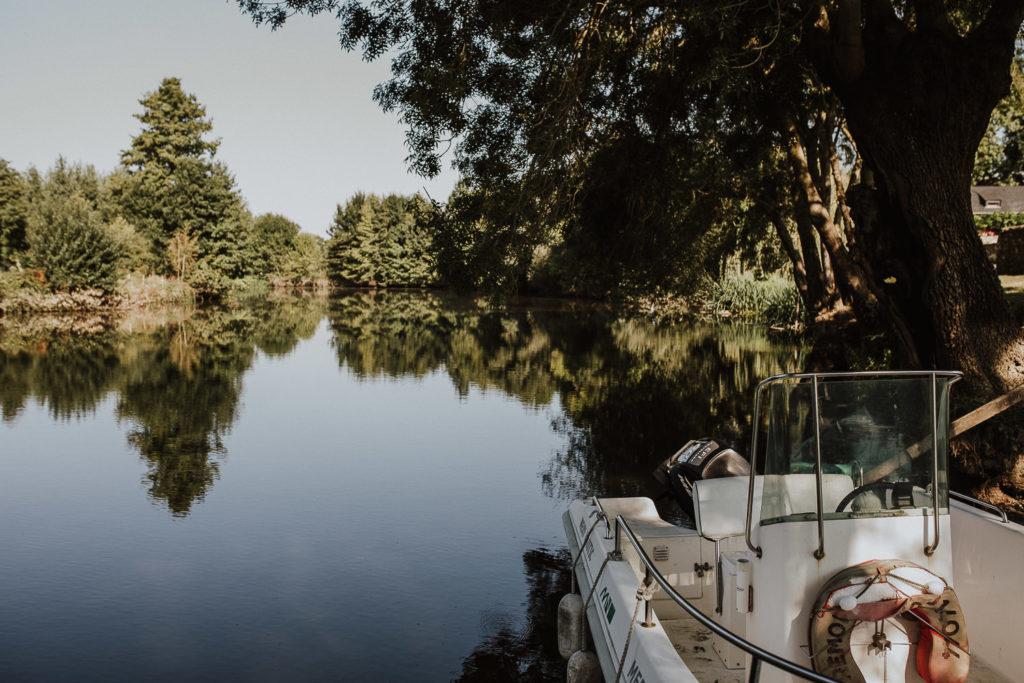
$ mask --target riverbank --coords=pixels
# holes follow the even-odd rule
[[[225,282],[216,292],[197,290],[184,281],[172,278],[134,274],[122,278],[111,293],[95,289],[53,292],[29,273],[9,272],[0,274],[0,317],[63,313],[116,315],[126,310],[188,306],[265,298],[272,292],[311,292],[318,295],[342,292],[350,289],[332,287],[325,281],[295,283],[287,281],[250,278]],[[737,274],[707,285],[691,296],[668,294],[647,294],[594,299],[562,294],[534,292],[529,298],[536,296],[566,301],[594,301],[619,306],[630,314],[658,323],[673,324],[688,320],[735,320],[793,331],[801,328],[799,299],[794,288],[780,277],[758,280],[752,276]],[[406,289],[389,287],[374,290]]]
[[[350,290],[331,287],[326,281],[299,284],[254,278],[230,281],[218,292],[200,291],[179,279],[133,274],[123,277],[111,293],[93,289],[70,292],[52,292],[29,273],[0,272],[0,318],[7,316],[51,318],[57,316],[119,317],[128,311],[190,308],[205,304],[259,300],[280,292],[325,295]],[[780,277],[759,280],[747,275],[737,274],[708,285],[690,297],[668,294],[647,294],[619,297],[609,300],[586,299],[619,306],[625,313],[660,324],[676,324],[687,320],[732,321],[761,325],[780,332],[811,332],[815,339],[832,337],[841,338],[853,322],[851,310],[842,309],[819,318],[809,328],[801,314],[800,301],[791,283]],[[1018,319],[1024,321],[1024,276],[1000,276],[1006,296]],[[544,298],[575,301],[579,297],[556,295]],[[880,359],[875,359],[868,364],[876,366]]]
[[[268,280],[254,277],[225,281],[223,287],[216,290],[197,289],[184,280],[134,273],[122,277],[111,292],[98,289],[83,289],[71,291],[53,291],[30,271],[9,271],[0,274],[0,318],[8,316],[85,315],[117,316],[127,312],[147,309],[188,308],[210,303],[218,303],[265,298],[275,291],[311,291],[325,293],[329,291],[326,281],[297,284],[279,280]]]
[[[106,292],[99,289],[87,289],[71,291],[52,291],[34,277],[32,273],[7,272],[0,275],[0,316],[23,315],[102,313],[113,315],[120,311],[154,308],[193,306],[198,299],[195,290],[183,281],[155,276],[129,275],[119,280],[113,291]]]

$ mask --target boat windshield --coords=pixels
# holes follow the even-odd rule
[[[929,514],[937,494],[940,513],[948,508],[947,465],[949,388],[959,373],[926,373],[912,374],[868,373],[779,376],[763,383],[758,392],[758,469],[764,475],[761,524],[817,519],[817,487],[821,486],[823,519]]]

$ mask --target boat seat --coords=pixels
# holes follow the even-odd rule
[[[642,497],[632,498],[601,498],[601,504],[613,525],[615,516],[621,515],[627,522],[632,530],[642,539],[697,536],[697,531],[666,522],[660,515],[654,503],[650,498]]]
[[[699,534],[711,540],[719,540],[730,537],[743,535],[745,531],[749,476],[735,476],[696,481],[694,485],[695,493],[695,526]],[[761,492],[763,485],[763,477],[755,477],[754,508],[759,510],[761,503]]]
[[[812,474],[786,474],[784,475],[765,475],[760,519],[780,519],[791,516],[817,512],[816,476]],[[847,494],[855,488],[851,476],[843,474],[827,473],[822,475],[823,513],[832,513]]]

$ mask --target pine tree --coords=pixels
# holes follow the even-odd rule
[[[358,193],[350,199],[344,207],[338,206],[334,223],[329,231],[330,239],[328,246],[328,273],[331,280],[344,285],[371,285],[384,284],[379,280],[381,259],[380,240],[376,214],[380,201],[377,196]]]
[[[234,186],[234,179],[224,165],[214,160],[220,141],[204,138],[213,128],[204,108],[193,95],[184,92],[178,78],[165,78],[158,89],[139,101],[144,111],[135,115],[144,126],[121,157],[126,172],[117,179],[113,192],[126,216],[150,241],[151,259],[154,270],[169,272],[167,244],[179,230],[185,229],[196,238],[200,261],[220,274],[235,277],[242,271],[240,251],[248,240],[242,202]]]
[[[131,171],[135,172],[160,168],[170,172],[175,171],[184,159],[213,159],[220,144],[219,140],[208,141],[203,139],[204,135],[212,130],[212,122],[207,119],[205,109],[192,94],[184,93],[179,78],[165,78],[158,89],[138,102],[144,107],[143,113],[134,115],[143,125],[143,129],[133,140],[130,148],[122,152],[122,163]]]
[[[432,285],[434,277],[434,260],[432,239],[422,219],[426,203],[418,196],[410,197],[391,195],[383,198],[359,193],[351,198],[344,207],[339,205],[327,247],[327,273],[332,282],[344,285],[397,286],[404,287]]]

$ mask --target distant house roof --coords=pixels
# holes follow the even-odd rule
[[[1024,186],[973,186],[971,190],[971,206],[973,214],[985,214],[1005,212],[1014,213],[1024,213]]]

